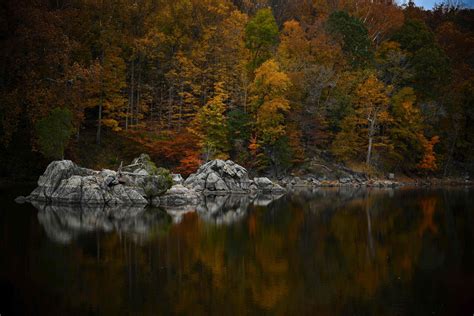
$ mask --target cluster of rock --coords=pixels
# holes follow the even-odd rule
[[[345,186],[360,187],[394,187],[402,185],[400,182],[392,180],[376,179],[369,179],[364,175],[349,175],[341,177],[334,179],[328,179],[324,177],[320,178],[313,176],[309,175],[304,177],[290,176],[284,178],[280,180],[280,184],[284,187],[289,189],[301,187],[341,187]]]
[[[217,159],[208,162],[204,164],[198,169],[196,173],[190,175],[184,182],[184,186],[198,192],[202,192],[207,195],[215,195],[232,193],[235,194],[246,194],[252,192],[261,191],[279,193],[286,191],[281,186],[264,177],[251,179],[249,178],[247,170],[243,167],[230,160],[225,161]]]
[[[245,168],[229,160],[212,160],[202,165],[197,171],[185,180],[178,174],[171,174],[165,169],[156,167],[148,155],[142,154],[129,165],[121,167],[117,171],[105,169],[98,171],[80,167],[69,160],[54,161],[49,165],[44,173],[38,180],[38,186],[25,200],[30,201],[38,201],[47,203],[66,204],[99,205],[151,205],[173,206],[198,205],[205,195],[254,194],[258,192],[266,194],[279,194],[285,192],[284,188],[265,177],[250,179]]]
[[[29,201],[38,201],[50,203],[96,205],[143,205],[152,204],[158,196],[166,192],[172,186],[172,179],[168,171],[156,168],[146,155],[139,156],[140,161],[134,161],[133,165],[139,169],[131,171],[115,171],[106,169],[99,171],[79,167],[70,160],[54,161],[49,165],[44,173],[38,180],[38,187],[25,199]]]

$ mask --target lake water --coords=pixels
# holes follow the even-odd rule
[[[2,316],[18,314],[77,315],[167,315],[171,314],[212,315],[468,315],[474,315],[474,191],[463,188],[444,190],[380,190],[324,189],[294,193],[273,201],[263,197],[254,202],[245,197],[211,199],[197,210],[120,210],[113,216],[103,210],[23,205],[13,203],[14,196],[28,193],[32,188],[1,188],[0,235],[0,312]],[[125,216],[130,212],[136,214],[132,218]]]

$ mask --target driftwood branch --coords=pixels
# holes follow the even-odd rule
[[[328,167],[322,164],[318,164],[312,163],[312,165],[318,166],[322,167],[331,172],[333,171]]]

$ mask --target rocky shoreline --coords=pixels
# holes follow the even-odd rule
[[[39,202],[49,204],[78,205],[104,205],[110,207],[119,205],[130,206],[160,206],[170,208],[200,205],[209,196],[248,195],[252,197],[259,195],[281,195],[299,188],[343,187],[392,188],[407,186],[419,186],[474,185],[469,179],[421,179],[397,180],[393,174],[389,174],[386,179],[371,179],[366,174],[355,172],[346,168],[339,169],[335,172],[325,172],[317,174],[296,175],[288,176],[273,181],[266,177],[256,177],[251,179],[246,169],[232,161],[212,160],[200,166],[197,171],[184,180],[180,174],[172,174],[164,168],[157,168],[148,155],[142,154],[126,166],[121,166],[117,171],[106,169],[98,171],[80,167],[69,160],[52,161],[38,181],[38,186],[28,197],[18,197],[16,202]]]
[[[473,186],[474,182],[468,179],[451,178],[441,179],[433,178],[394,180],[396,179],[372,179],[365,177],[346,177],[338,179],[330,179],[318,178],[314,176],[308,175],[299,177],[295,176],[286,177],[280,180],[279,179],[279,184],[283,187],[289,190],[300,187],[356,187],[379,188],[413,187],[428,187],[451,186]]]
[[[267,178],[261,177],[250,179],[246,169],[232,161],[214,160],[207,162],[185,180],[178,174],[171,174],[167,169],[157,168],[148,155],[142,154],[129,165],[121,167],[117,171],[106,169],[98,171],[81,167],[69,160],[54,161],[50,163],[43,174],[38,180],[38,186],[28,197],[18,197],[16,202],[35,202],[59,204],[102,205],[110,206],[125,205],[140,206],[144,205],[159,206],[168,206],[197,205],[207,196],[246,194],[254,195],[258,193],[265,194],[281,194],[287,192],[284,188]]]

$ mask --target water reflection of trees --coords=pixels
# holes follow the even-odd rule
[[[453,198],[445,199],[436,192],[377,190],[324,189],[311,192],[305,191],[283,197],[266,205],[248,202],[245,197],[208,199],[194,211],[181,213],[179,222],[169,227],[166,234],[158,235],[143,246],[135,246],[117,234],[101,236],[101,261],[83,251],[72,255],[80,267],[76,272],[81,275],[86,274],[93,291],[81,291],[71,283],[70,295],[78,291],[83,295],[81,302],[93,309],[99,307],[108,312],[119,311],[112,302],[101,300],[104,295],[97,289],[105,285],[104,292],[111,291],[116,299],[128,303],[132,312],[155,313],[158,304],[160,313],[205,314],[246,314],[267,311],[278,314],[378,314],[391,315],[404,314],[415,301],[423,285],[413,286],[412,282],[419,282],[414,276],[425,268],[434,271],[448,259],[440,241],[446,242],[446,234],[456,236],[456,225],[449,205]],[[113,274],[122,281],[109,286],[105,280]],[[428,268],[423,262],[433,263]]]

